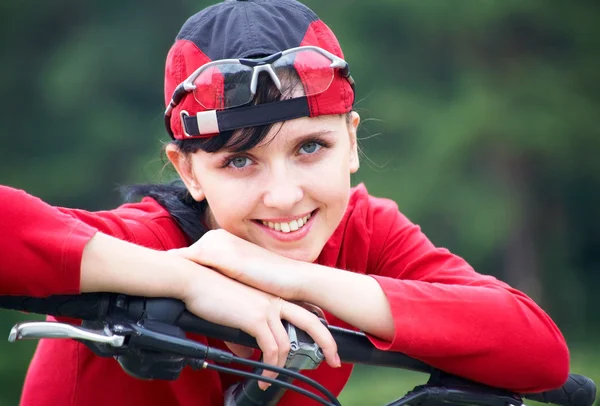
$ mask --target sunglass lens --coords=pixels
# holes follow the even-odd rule
[[[196,88],[193,93],[196,100],[199,103],[205,108],[211,110],[220,110],[240,106],[250,102],[253,96],[250,89],[250,82],[252,75],[252,68],[239,64],[223,64],[211,67],[205,70],[198,76],[194,82]]]
[[[273,66],[282,83],[288,82],[294,77],[302,83],[305,95],[308,96],[319,94],[327,90],[333,81],[334,75],[334,70],[331,66],[332,62],[329,58],[314,50],[304,50],[286,55],[274,62]],[[295,72],[295,75],[290,75],[291,72]]]

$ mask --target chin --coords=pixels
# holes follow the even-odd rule
[[[310,249],[295,249],[285,250],[277,249],[271,250],[274,252],[284,257],[303,262],[308,262],[313,263],[318,257],[321,251],[315,252],[316,250],[308,248]]]

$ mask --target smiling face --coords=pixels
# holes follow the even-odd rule
[[[315,260],[341,220],[348,202],[350,187],[350,174],[356,172],[359,166],[356,139],[359,117],[357,113],[351,112],[348,121],[345,116],[326,116],[300,118],[273,126],[264,140],[252,149],[239,153],[224,148],[212,154],[201,150],[185,155],[172,144],[167,147],[167,155],[176,168],[193,197],[197,200],[206,199],[210,208],[207,219],[212,228],[218,227],[246,240],[289,258],[311,262]]]

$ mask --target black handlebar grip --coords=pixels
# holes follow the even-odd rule
[[[110,294],[106,293],[87,293],[78,295],[57,295],[44,298],[38,298],[26,296],[0,296],[0,308],[8,309],[61,317],[65,317],[88,320],[97,320],[103,318],[106,314],[110,301]]]
[[[591,379],[581,375],[575,374],[570,374],[566,383],[561,387],[557,389],[537,394],[524,395],[525,398],[545,403],[550,403],[562,406],[592,406],[596,396],[596,387],[594,383]]]
[[[176,325],[185,331],[199,334],[225,341],[231,342],[242,345],[254,348],[259,348],[255,338],[239,329],[223,326],[210,322],[198,317],[186,310],[180,316],[176,323]]]

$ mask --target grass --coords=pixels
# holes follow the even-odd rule
[[[382,406],[405,395],[410,390],[418,385],[426,383],[429,375],[419,373],[388,368],[382,368],[366,366],[361,366],[356,367],[350,381],[340,396],[339,399],[343,406]]]

